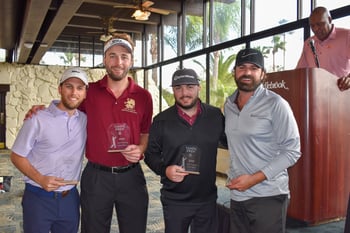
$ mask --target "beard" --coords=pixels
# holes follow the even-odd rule
[[[258,81],[254,79],[254,77],[250,75],[243,75],[240,77],[235,79],[235,81],[239,90],[247,92],[251,92],[256,90],[258,86],[262,83],[261,79],[258,80]],[[247,83],[241,80],[246,79],[248,79],[252,81],[249,83]]]
[[[64,98],[63,99],[62,97],[61,102],[66,109],[69,110],[73,110],[79,107],[79,106],[82,102],[84,100],[81,100],[77,102],[71,102]]]
[[[106,71],[109,77],[114,81],[119,81],[125,78],[125,76],[126,78],[129,71],[129,69],[124,70],[122,73],[123,74],[117,75],[114,73],[112,68],[107,68],[106,66]]]
[[[196,106],[198,99],[198,97],[197,97],[193,99],[191,99],[193,100],[189,103],[185,105],[180,102],[182,101],[177,100],[175,101],[177,105],[183,109],[187,110],[190,109],[191,109],[195,106]],[[181,99],[187,97],[185,96],[183,97],[179,98]]]

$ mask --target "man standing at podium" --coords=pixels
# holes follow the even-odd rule
[[[312,12],[309,18],[309,24],[314,35],[307,39],[304,44],[302,53],[296,68],[318,67],[322,68],[339,77],[338,84],[339,89],[342,91],[346,90],[350,88],[350,30],[336,27],[332,23],[332,18],[328,10],[324,7],[317,7]]]
[[[228,173],[228,178],[227,186],[230,190],[231,202],[230,214],[231,218],[230,222],[231,232],[247,233],[251,232],[260,233],[285,233],[287,209],[289,202],[290,192],[288,183],[289,179],[287,168],[294,165],[300,157],[300,138],[297,124],[288,102],[279,95],[265,88],[262,84],[265,78],[264,60],[260,51],[248,48],[240,51],[237,55],[233,73],[237,86],[237,90],[227,98],[224,108],[225,118],[225,129],[230,157],[230,169]]]

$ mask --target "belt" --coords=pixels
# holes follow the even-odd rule
[[[105,166],[90,162],[88,162],[87,165],[96,169],[108,172],[115,174],[123,173],[126,172],[131,169],[137,166],[140,163],[132,163],[126,166],[117,166],[111,167]]]
[[[50,191],[50,192],[43,189],[39,187],[32,185],[28,183],[25,184],[25,189],[38,195],[41,196],[55,198],[53,199],[63,198],[67,196],[70,192],[72,190],[77,187],[73,187],[71,190],[61,191],[62,192]]]

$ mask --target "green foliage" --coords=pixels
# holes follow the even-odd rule
[[[165,98],[166,103],[167,101],[168,106],[172,106],[175,102],[174,98],[173,93],[172,93],[165,89],[162,90],[162,96],[164,100]]]
[[[74,57],[73,53],[64,53],[64,56],[60,56],[60,59],[63,60],[63,61],[65,65],[69,65],[71,66],[73,65],[73,61]]]
[[[225,58],[221,50],[216,54],[218,54],[218,77],[216,81],[216,88],[211,88],[213,87],[214,77],[212,73],[213,69],[214,63],[216,59],[213,54],[210,57],[211,62],[210,63],[210,86],[211,84],[210,93],[210,104],[214,105],[220,108],[222,108],[227,97],[234,92],[237,87],[232,74],[232,68],[236,58],[236,54],[233,54],[226,58]],[[202,90],[199,97],[203,100],[205,100],[205,91],[206,83],[205,81],[201,81]],[[198,61],[193,61],[197,64],[205,71],[205,66]]]
[[[175,54],[179,53],[177,51],[177,37],[178,39],[177,32],[178,34],[177,27],[175,26],[167,26],[163,29],[165,30],[163,39],[164,39],[165,44],[169,45],[170,47],[174,52]]]
[[[213,14],[214,20],[214,25],[218,25],[213,27],[213,39],[215,44],[231,39],[232,35],[231,35],[227,32],[236,32],[238,36],[240,29],[240,4],[238,4],[238,2],[231,4],[222,3],[218,2],[214,2],[214,16]]]
[[[233,93],[236,88],[236,84],[233,77],[232,72],[233,63],[234,63],[236,58],[236,54],[233,54],[226,58],[223,55],[221,51],[219,53],[218,65],[218,69],[217,88],[215,89],[211,89],[210,92],[211,100],[211,104],[216,106],[222,108],[226,99],[229,95]],[[213,63],[212,61],[211,64]],[[213,79],[212,77],[211,80]]]
[[[63,60],[64,64],[66,65],[73,66],[74,60],[76,63],[76,65],[79,65],[79,54],[75,53],[67,52],[68,53],[64,53],[64,56],[60,56],[60,59]],[[86,61],[86,57],[82,56],[81,55],[80,60],[81,62],[85,62]]]
[[[202,42],[203,26],[202,28],[203,22],[203,18],[200,16],[188,16],[186,19],[186,50],[188,51],[192,51],[194,50],[202,47]]]
[[[210,56],[211,61],[210,64],[210,104],[220,107],[223,107],[224,102],[228,95],[232,94],[236,87],[235,83],[230,70],[232,65],[235,60],[236,54],[229,56],[226,59],[222,51],[215,51]],[[211,44],[217,44],[230,39],[233,39],[234,36],[238,36],[240,31],[240,4],[237,2],[231,4],[216,2],[214,2],[213,20],[215,25],[213,29],[213,40]],[[186,20],[185,39],[186,37],[186,51],[191,51],[195,49],[203,47],[203,40],[202,36],[203,28],[203,17],[187,15]],[[165,26],[164,41],[177,53],[177,41],[178,31],[177,27]],[[169,105],[171,106],[174,102],[173,94],[163,89],[162,95]],[[200,93],[200,97],[204,102],[206,93],[206,82],[201,80],[201,85],[202,89]],[[196,63],[205,71],[206,67],[198,61],[193,61]],[[207,9],[209,16],[209,6]],[[207,33],[207,37],[209,40],[209,36]],[[233,35],[234,33],[238,35]]]

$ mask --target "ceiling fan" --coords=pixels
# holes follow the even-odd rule
[[[115,20],[116,22],[117,18],[113,17],[101,17],[101,18],[103,25],[102,33],[100,36],[100,40],[104,42],[108,41],[112,37],[115,32],[117,32],[117,30],[113,25]],[[102,32],[98,32],[94,31],[95,32],[87,32],[90,33],[96,33],[100,34]]]
[[[134,18],[137,20],[139,20],[143,21],[148,20],[149,17],[151,13],[155,13],[163,15],[169,15],[170,13],[174,13],[174,11],[156,8],[150,7],[154,5],[154,2],[147,0],[146,1],[138,0],[136,1],[136,5],[119,3],[118,3],[112,7],[117,8],[126,8],[135,9],[135,11],[132,16]]]

